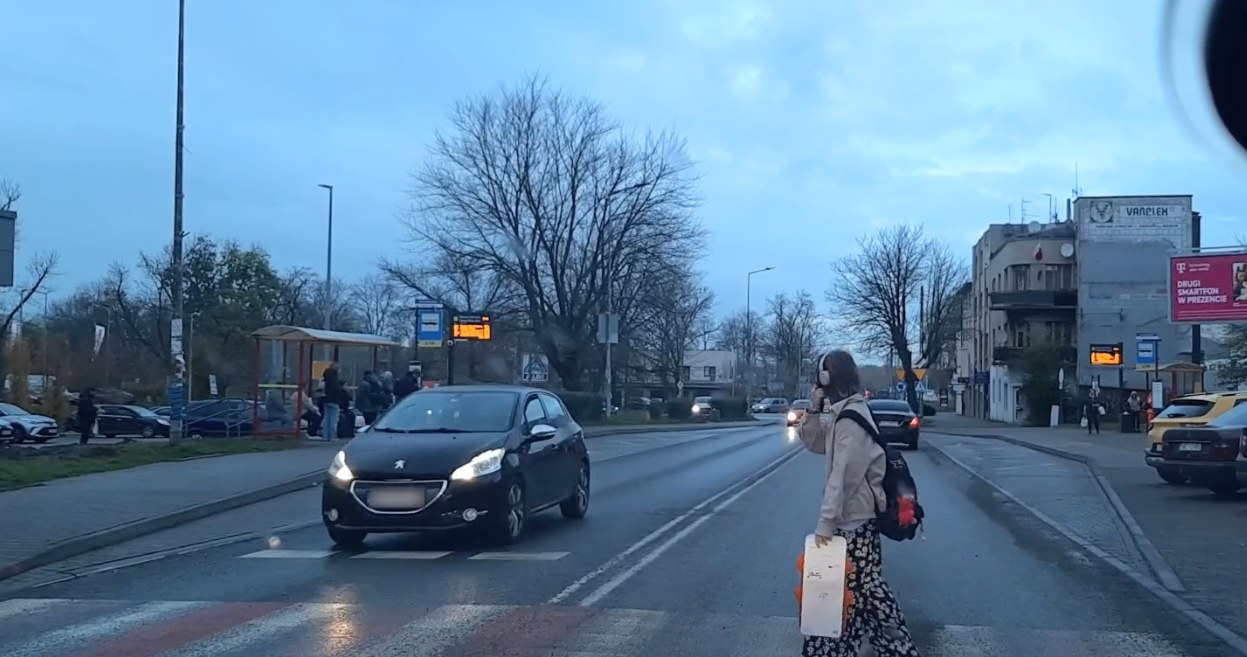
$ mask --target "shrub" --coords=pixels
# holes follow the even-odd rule
[[[672,399],[664,402],[665,414],[668,418],[675,420],[683,420],[688,419],[691,415],[691,401],[687,399]]]
[[[574,419],[579,422],[592,421],[599,421],[605,418],[604,407],[604,397],[597,393],[577,391],[552,391],[560,398]]]
[[[726,421],[732,421],[745,420],[750,418],[746,399],[742,397],[712,397],[711,404],[719,413],[719,419]]]

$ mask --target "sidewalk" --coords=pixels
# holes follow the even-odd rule
[[[929,432],[1003,438],[1008,441],[1056,455],[1083,461],[1104,468],[1142,466],[1146,437],[1144,433],[1119,433],[1116,424],[1101,427],[1102,432],[1098,434],[1088,434],[1085,428],[1065,425],[1058,427],[1022,427],[950,414],[941,413],[930,428]]]
[[[128,469],[73,477],[0,493],[0,524],[7,538],[0,543],[0,580],[94,550],[288,493],[319,483],[333,455],[346,441],[325,442],[311,441],[304,448],[158,463]],[[768,426],[764,422],[750,421],[677,425],[591,426],[584,430],[587,438],[617,435]]]

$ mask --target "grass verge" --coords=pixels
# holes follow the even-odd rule
[[[86,474],[126,469],[154,463],[199,457],[274,451],[301,447],[304,442],[297,440],[243,438],[187,441],[177,445],[161,444],[137,444],[78,446],[52,451],[16,448],[9,448],[0,453],[0,490]]]

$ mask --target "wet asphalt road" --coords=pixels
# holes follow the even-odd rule
[[[0,596],[0,654],[7,657],[288,656],[625,656],[654,654],[700,656],[800,655],[801,641],[796,624],[794,557],[814,522],[823,475],[822,459],[804,453],[784,428],[772,424],[756,430],[734,430],[652,451],[616,450],[596,465],[590,517],[576,523],[551,512],[534,518],[526,542],[502,551],[467,540],[393,536],[371,537],[362,553],[334,552],[318,526],[191,552]],[[1221,657],[1231,653],[1114,571],[1109,570],[930,448],[909,454],[929,516],[924,540],[885,546],[885,569],[924,656],[1054,656]],[[279,516],[287,523],[317,520],[319,493],[309,490],[213,520],[219,535]]]

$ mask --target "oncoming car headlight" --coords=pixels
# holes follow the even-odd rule
[[[797,416],[795,412],[790,410],[787,414],[787,421],[795,421]]]
[[[693,404],[691,408],[691,412],[694,414],[701,412],[701,408],[699,404]]]
[[[345,463],[345,451],[339,451],[335,456],[328,470],[330,476],[339,481],[344,482],[350,482],[354,477],[353,473]]]
[[[450,479],[460,481],[470,480],[500,471],[506,450],[501,447],[484,451],[474,457],[467,463],[452,472]]]

